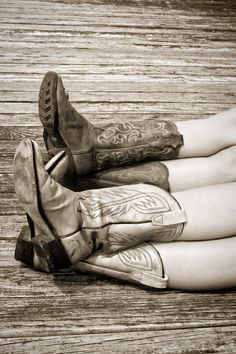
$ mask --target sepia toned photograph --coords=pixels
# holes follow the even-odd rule
[[[62,354],[66,353],[113,354],[225,354],[236,353],[236,46],[236,1],[230,0],[0,0],[0,165],[1,173],[0,242],[1,266],[0,354]]]

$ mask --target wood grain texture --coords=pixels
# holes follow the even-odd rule
[[[62,75],[65,86],[75,107],[95,124],[131,120],[162,119],[175,120],[204,118],[235,105],[236,89],[236,4],[234,0],[188,0],[184,1],[170,0],[62,0],[1,0],[0,5],[0,183],[0,279],[1,283],[0,302],[0,353],[172,353],[236,353],[236,312],[235,289],[200,293],[164,290],[157,291],[94,275],[77,274],[72,270],[63,273],[45,274],[33,270],[14,260],[15,242],[21,228],[25,223],[25,215],[15,196],[12,173],[12,162],[16,146],[21,139],[27,136],[34,138],[44,150],[41,124],[38,118],[38,92],[43,75],[47,70],[53,70]]]

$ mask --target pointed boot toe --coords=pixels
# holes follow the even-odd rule
[[[89,272],[96,273],[123,280],[156,288],[167,288],[168,276],[164,274],[164,270],[161,257],[158,251],[149,243],[144,243],[134,247],[130,248],[124,251],[120,251],[113,255],[108,255],[97,252],[93,254],[85,260],[74,265],[75,269],[85,272]]]

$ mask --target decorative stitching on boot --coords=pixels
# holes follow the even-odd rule
[[[172,122],[167,121],[149,120],[151,121],[137,122],[133,123],[129,122],[114,124],[105,129],[96,139],[94,145],[95,149],[94,156],[96,160],[98,169],[105,168],[111,166],[121,166],[130,163],[141,161],[145,159],[151,159],[164,160],[173,159],[178,156],[180,146],[183,144],[183,138],[178,132],[176,125]]]

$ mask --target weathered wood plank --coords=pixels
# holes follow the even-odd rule
[[[47,353],[51,352],[55,353],[110,353],[138,353],[147,354],[156,352],[161,353],[174,353],[178,354],[182,353],[186,353],[186,347],[190,353],[200,354],[206,352],[213,352],[217,350],[221,353],[227,354],[235,350],[234,339],[234,329],[227,328],[222,330],[222,336],[219,336],[218,329],[195,329],[194,332],[185,330],[173,331],[168,332],[164,331],[158,332],[154,331],[137,333],[124,331],[118,334],[103,334],[97,335],[91,334],[80,336],[59,336],[49,337],[45,336],[44,338],[36,337],[27,339],[23,338],[15,338],[11,340],[3,340],[3,349],[10,353],[23,353],[34,352]]]
[[[80,111],[88,120],[97,125],[105,124],[109,121],[110,122],[125,121],[131,121],[151,119],[160,119],[176,121],[180,120],[189,119],[193,119],[206,118],[222,111],[229,109],[222,104],[219,109],[213,112],[207,111],[200,113],[196,111],[192,111],[186,112],[180,110],[177,112],[141,112],[143,111],[135,112],[117,112],[113,113],[105,112],[84,112]],[[28,113],[30,114],[22,113],[15,113],[17,114],[10,113],[8,114],[4,113],[0,115],[0,123],[1,127],[6,127],[13,126],[23,127],[36,127],[39,129],[43,129],[39,119],[38,114]]]
[[[236,86],[236,81],[234,77],[230,77],[222,78],[221,80],[213,75],[210,80],[203,77],[198,79],[194,76],[192,79],[183,81],[178,75],[167,76],[151,77],[151,78],[141,74],[137,76],[132,76],[132,80],[125,76],[120,75],[120,81],[114,80],[114,76],[109,75],[98,77],[95,76],[89,80],[86,77],[80,78],[74,75],[70,75],[66,73],[61,73],[65,87],[69,93],[74,91],[78,92],[82,91],[87,92],[91,91],[98,92],[151,92],[155,93],[162,92],[173,93],[171,92],[182,93],[203,93],[207,94],[224,92],[234,94]],[[33,76],[28,76],[18,77],[14,75],[10,78],[6,78],[1,81],[1,91],[20,92],[31,92],[33,91],[38,94],[40,86],[44,73],[48,70],[53,69],[53,66],[49,66],[42,74],[37,75],[37,79]],[[201,71],[201,65],[199,65],[199,74]]]
[[[179,110],[187,112],[195,111],[197,113],[202,114],[207,111],[208,113],[212,111],[212,114],[221,110],[223,105],[225,110],[232,107],[232,103],[222,102],[207,102],[209,103],[201,102],[195,102],[194,104],[190,104],[183,102],[180,104],[173,102],[170,106],[170,102],[146,102],[142,104],[142,111],[148,113],[153,113],[166,112],[173,113]],[[118,112],[120,113],[124,112],[126,113],[130,111],[134,112],[140,110],[140,106],[138,102],[92,102],[90,101],[85,103],[81,102],[79,104],[75,102],[73,107],[82,113],[89,112],[107,112],[114,113]],[[0,114],[19,113],[38,114],[38,108],[36,104],[32,102],[2,102],[0,108]]]
[[[15,261],[12,256],[12,264],[2,268],[1,281],[3,286],[0,297],[0,303],[4,304],[6,297],[9,298],[5,306],[1,306],[1,330],[5,327],[3,323],[15,319],[18,324],[18,334],[20,325],[33,320],[40,322],[44,321],[47,328],[47,322],[53,320],[54,324],[51,332],[54,336],[57,330],[65,334],[71,334],[59,320],[72,323],[77,320],[77,325],[84,325],[84,332],[93,329],[99,332],[99,326],[110,326],[122,325],[115,315],[119,314],[120,318],[124,318],[123,326],[132,326],[138,330],[153,329],[160,330],[165,326],[170,329],[186,328],[232,326],[236,325],[235,303],[234,298],[236,289],[230,289],[222,291],[208,292],[185,292],[170,290],[151,289],[96,275],[86,275],[69,271],[62,273],[47,274],[35,271]],[[34,311],[27,313],[27,322],[23,315],[27,306],[34,307]],[[15,313],[6,311],[10,307],[17,307],[17,318]],[[37,335],[38,329],[31,326],[31,335]],[[116,298],[119,293],[119,302],[117,303]],[[62,313],[61,308],[67,309]],[[42,328],[39,333],[44,333]],[[9,241],[5,247],[9,247]],[[53,319],[50,317],[54,312]],[[66,317],[69,312],[70,318]],[[109,323],[106,322],[109,317]],[[47,286],[43,286],[46,282]],[[229,302],[231,306],[227,306]]]
[[[204,77],[214,76],[215,77],[224,77],[231,76],[235,66],[231,64],[220,64],[216,63],[209,66],[203,65],[200,63],[191,63],[187,64],[184,60],[169,59],[168,62],[157,62],[156,65],[147,65],[143,64],[133,66],[131,65],[114,65],[113,63],[101,64],[96,64],[92,65],[88,63],[87,65],[80,63],[68,65],[62,65],[54,64],[52,68],[55,71],[63,74],[63,78],[72,77],[77,77],[79,82],[84,87],[82,78],[89,78],[89,76],[99,75],[99,77],[102,75],[124,75],[140,75],[144,76],[148,75],[150,82],[154,78],[161,75],[161,79],[165,75],[168,84],[168,76],[173,74],[178,75],[190,76],[194,75]],[[5,80],[8,75],[14,72],[14,76],[13,80],[17,79],[19,80],[32,78],[33,80],[41,74],[43,76],[48,69],[48,65],[41,63],[40,66],[31,63],[20,63],[22,65],[2,63],[0,69],[2,79]],[[28,86],[29,94],[31,91],[31,81]],[[168,89],[168,85],[165,85],[164,89]],[[158,93],[161,88],[156,87]],[[132,90],[132,81],[129,86]],[[15,89],[12,86],[8,89]],[[118,77],[114,76],[115,80]],[[101,80],[104,81],[105,77]],[[148,88],[152,90],[154,88]]]
[[[21,229],[23,225],[27,223],[26,220],[24,213],[20,214],[12,215],[0,215],[0,239],[3,240],[5,239],[10,240],[15,240],[18,236]],[[2,248],[1,246],[0,252],[2,252]],[[4,252],[5,254],[5,249]]]
[[[209,352],[232,353],[236,351],[236,316],[235,289],[218,292],[192,293],[176,291],[157,291],[105,278],[72,273],[51,275],[36,272],[14,260],[15,239],[26,220],[24,213],[15,196],[12,174],[12,161],[16,145],[25,136],[34,137],[45,151],[42,139],[42,127],[38,117],[37,100],[39,87],[44,73],[50,69],[61,73],[71,99],[76,108],[94,123],[155,118],[175,120],[203,118],[235,105],[236,79],[235,75],[236,63],[236,2],[231,0],[199,0],[179,2],[178,0],[160,1],[149,0],[109,1],[97,0],[91,5],[91,1],[29,0],[2,0],[0,4],[0,40],[1,44],[0,67],[0,178],[0,278],[1,284],[0,305],[0,351],[4,353],[76,353],[80,352],[97,353],[196,353]]]
[[[9,353],[26,353],[30,352],[37,353],[76,353],[136,353],[148,354],[157,352],[160,353],[170,354],[174,353],[179,354],[186,354],[186,348],[188,348],[188,353],[200,354],[206,352],[219,352],[223,354],[233,353],[235,350],[235,327],[229,328],[223,328],[220,336],[219,330],[214,328],[204,329],[185,330],[167,331],[127,332],[127,329],[116,334],[112,333],[98,334],[94,334],[62,336],[23,338],[25,337],[2,340],[2,349]]]
[[[213,103],[217,101],[220,104],[230,103],[228,104],[233,105],[233,101],[236,97],[236,93],[210,93],[206,94],[204,93],[196,95],[196,93],[190,93],[186,92],[182,93],[178,93],[174,92],[169,94],[162,92],[115,92],[117,91],[95,92],[78,91],[76,92],[70,92],[70,101],[72,105],[84,103],[108,103],[112,104],[121,103],[139,103],[140,106],[149,103],[155,104],[168,102],[173,104],[190,103]],[[26,92],[18,92],[0,91],[0,102],[8,102],[12,105],[18,102],[26,104],[27,103],[33,103],[37,109],[38,103],[38,96],[36,92]]]
[[[110,32],[110,27],[104,28],[98,27],[96,28],[92,27],[89,29],[83,26],[83,27],[78,23],[79,32],[66,32],[66,27],[64,27],[64,31],[44,31],[43,29],[39,31],[4,29],[0,35],[1,42],[2,41],[10,42],[17,39],[17,41],[26,43],[30,42],[34,43],[45,42],[45,36],[47,36],[47,43],[72,43],[76,40],[76,36],[80,36],[84,41],[86,37],[87,40],[96,38],[110,40],[112,39],[119,42],[126,40],[126,46],[129,42],[134,44],[141,43],[147,43],[150,45],[157,45],[157,44],[165,46],[170,45],[173,47],[188,45],[192,47],[197,44],[200,47],[210,48],[213,43],[216,48],[226,46],[234,46],[235,33],[232,31],[221,31],[219,37],[219,31],[207,31],[203,29],[177,29],[174,34],[173,29],[165,28],[154,28],[155,38],[152,32],[134,29],[128,31],[126,30],[117,28],[116,31],[112,30]],[[194,38],[195,43],[192,42]]]

